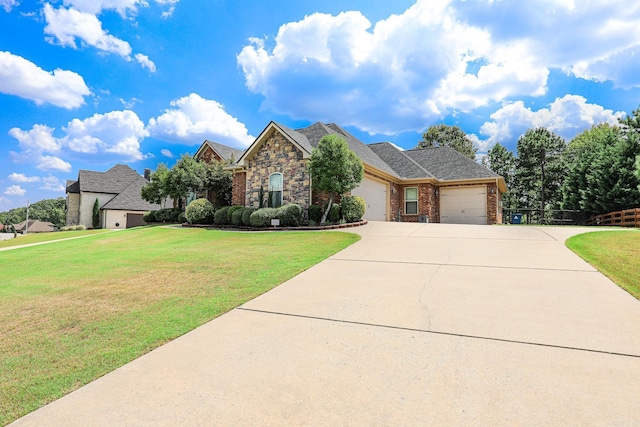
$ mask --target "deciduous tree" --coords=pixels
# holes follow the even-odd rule
[[[350,150],[346,141],[336,135],[327,135],[320,140],[317,147],[312,151],[308,165],[314,190],[328,192],[329,200],[321,219],[321,224],[325,223],[335,197],[356,188],[363,178],[364,168],[361,160],[354,152]]]
[[[473,141],[469,139],[465,132],[457,126],[451,126],[444,124],[432,125],[423,133],[422,138],[415,148],[418,149],[442,146],[449,147],[474,160],[476,159],[477,146],[475,148]]]

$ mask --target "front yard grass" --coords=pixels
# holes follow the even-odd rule
[[[19,235],[15,238],[0,241],[0,248],[9,247],[42,242],[59,240],[96,234],[108,232],[112,232],[111,230],[103,229],[97,229],[93,230],[73,231],[63,231],[43,233],[33,233],[25,235]]]
[[[3,267],[0,292],[0,425],[4,425],[81,386],[265,292],[358,240],[360,236],[339,232],[305,232],[243,233],[198,229],[181,229],[162,227],[145,227],[1,252],[0,261]]]
[[[635,297],[640,300],[640,232],[635,230],[618,230],[612,231],[590,232],[574,236],[567,240],[566,245],[586,261],[608,277],[619,286]]]

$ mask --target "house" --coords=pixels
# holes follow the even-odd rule
[[[160,205],[149,203],[141,198],[141,189],[149,180],[126,165],[119,164],[104,172],[80,170],[76,181],[67,180],[66,189],[67,196],[66,207],[66,225],[82,224],[89,228],[93,227],[93,210],[96,199],[100,207],[99,227],[114,229],[128,228],[145,224],[142,216],[146,211],[161,209]]]
[[[325,204],[326,196],[312,190],[311,179],[307,170],[307,163],[311,153],[322,137],[332,134],[342,137],[364,164],[364,177],[360,185],[350,193],[364,198],[367,205],[365,219],[385,221],[461,223],[474,224],[493,224],[502,222],[501,193],[506,192],[506,184],[502,177],[452,149],[443,147],[404,151],[389,143],[364,144],[337,124],[315,123],[305,128],[294,130],[272,121],[230,167],[233,171],[233,204],[257,208],[266,193],[274,204],[296,203],[306,209],[312,204]],[[197,154],[206,149],[203,144]]]
[[[43,222],[39,220],[32,219],[28,221],[28,228],[27,225],[27,221],[23,221],[17,224],[13,224],[17,233],[23,233],[27,230],[27,233],[34,233],[51,232],[55,231],[55,224],[48,222]]]
[[[194,159],[210,164],[213,160],[220,162],[227,163],[234,163],[243,153],[243,151],[221,144],[207,140],[205,140],[195,154]],[[206,198],[215,205],[219,205],[219,204],[214,193],[210,193],[209,190],[203,190],[194,195],[193,199],[198,198]]]

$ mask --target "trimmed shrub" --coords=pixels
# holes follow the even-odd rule
[[[250,218],[250,222],[251,226],[256,227],[271,227],[271,220],[278,217],[278,208],[263,208],[257,210],[251,214]]]
[[[143,220],[148,223],[155,222],[156,222],[155,211],[150,211],[143,214]]]
[[[285,204],[278,208],[278,217],[280,220],[280,225],[287,227],[296,227],[300,225],[302,221],[303,216],[303,212],[301,207],[297,204],[289,203],[291,204]]]
[[[231,216],[232,217],[231,224],[235,226],[241,226],[243,225],[242,221],[243,217],[243,214],[246,209],[244,207],[240,207],[239,209],[234,210]]]
[[[176,207],[177,208],[167,208],[154,211],[154,214],[156,222],[171,222],[175,223],[178,222],[178,217],[182,210]]]
[[[219,209],[215,212],[214,219],[214,223],[217,225],[228,225],[227,218],[227,214],[230,207],[231,206],[226,206]]]
[[[322,207],[318,205],[310,205],[308,209],[309,220],[318,223],[320,222],[322,215]]]
[[[251,226],[250,218],[251,214],[257,210],[258,209],[252,208],[246,208],[243,210],[242,217],[242,225],[247,226],[247,227]]]
[[[341,216],[341,208],[340,204],[335,203],[337,204],[332,204],[331,208],[328,215],[327,216],[327,222],[334,223],[338,222],[340,220]]]
[[[178,216],[178,221],[179,223],[183,223],[187,222],[186,215],[186,213],[185,212],[181,212]]]
[[[79,225],[75,225],[65,226],[60,229],[62,231],[82,231],[86,230],[86,226],[85,226],[81,224]]]
[[[227,212],[227,224],[233,224],[232,219],[233,212],[234,212],[237,210],[245,208],[241,206],[230,206]]]
[[[194,224],[212,224],[215,210],[212,204],[208,200],[204,198],[200,198],[191,202],[187,207],[185,212],[185,216],[189,223]],[[179,219],[176,217],[176,221]]]
[[[348,223],[360,221],[365,213],[366,209],[366,204],[363,198],[359,196],[343,196],[341,200],[341,205],[342,215],[346,222]]]

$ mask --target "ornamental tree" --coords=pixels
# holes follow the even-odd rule
[[[350,191],[356,187],[363,180],[364,168],[361,160],[354,152],[350,150],[346,141],[337,135],[327,135],[320,140],[317,147],[312,150],[308,166],[311,176],[313,189],[317,191],[323,191],[329,194],[329,201],[322,215],[320,223],[324,224],[335,197]]]

